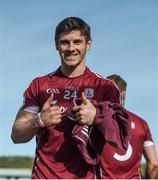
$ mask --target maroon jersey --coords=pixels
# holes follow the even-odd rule
[[[33,169],[32,178],[44,178],[42,179],[49,178],[65,178],[63,179],[72,178],[70,179],[79,178],[84,178],[88,179],[92,178],[96,178],[96,170],[94,166],[86,164],[81,155],[72,137],[72,130],[74,126],[73,122],[71,120],[67,121],[64,117],[66,113],[71,111],[74,105],[75,99],[80,98],[83,91],[87,97],[87,98],[96,100],[98,102],[104,101],[108,101],[116,103],[119,103],[119,90],[113,82],[98,75],[86,68],[84,74],[77,77],[71,77],[71,78],[64,76],[59,68],[55,72],[45,76],[34,79],[30,85],[27,89],[24,95],[24,103],[21,109],[29,112],[36,113],[40,112],[44,104],[52,92],[54,95],[54,99],[51,103],[59,106],[63,116],[61,123],[54,128],[50,127],[41,129],[37,132],[36,137],[36,154]]]
[[[139,179],[141,178],[140,169],[141,158],[144,146],[148,146],[153,145],[153,142],[147,122],[142,119],[136,115],[130,112],[128,112],[129,116],[131,120],[131,138],[130,143],[126,152],[115,148],[107,143],[106,145],[105,143],[104,149],[102,152],[101,158],[102,174],[103,179]]]

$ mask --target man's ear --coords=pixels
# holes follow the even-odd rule
[[[122,91],[121,96],[122,96],[121,99],[122,102],[121,103],[124,107],[125,103],[126,97],[126,91]]]
[[[92,40],[88,40],[86,47],[86,50],[89,51],[91,49],[92,45]]]

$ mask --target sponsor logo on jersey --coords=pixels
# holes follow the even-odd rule
[[[79,87],[69,85],[68,87],[67,85],[65,89],[72,91],[78,91],[79,89]]]
[[[125,154],[123,155],[121,155],[117,153],[115,153],[113,157],[115,157],[113,158],[119,161],[127,161],[129,158],[130,160],[130,158],[132,155],[133,150],[131,145],[129,143],[128,148]]]
[[[68,107],[65,107],[61,105],[60,108],[60,112],[63,113],[67,111]],[[57,100],[53,100],[51,103],[52,105],[56,105],[58,101]]]
[[[56,94],[60,94],[59,89],[55,88],[51,88],[53,89],[49,88],[46,90],[47,94],[53,94],[51,93]]]
[[[85,96],[89,99],[94,97],[94,89],[90,88],[85,88],[84,91]]]
[[[50,103],[53,105],[55,105],[57,102],[57,100],[54,100]]]
[[[60,112],[63,113],[67,111],[68,107],[66,107],[60,106]]]

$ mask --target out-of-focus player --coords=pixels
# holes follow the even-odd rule
[[[140,166],[142,154],[142,152],[144,156],[146,161],[146,165],[145,178],[151,179],[150,178],[155,178],[156,171],[158,164],[155,148],[153,140],[151,136],[150,130],[148,126],[147,122],[138,116],[131,112],[129,112],[129,115],[131,119],[131,129],[132,133],[130,143],[126,152],[115,148],[107,143],[101,157],[102,175],[103,180],[104,179],[108,178],[123,179],[136,179],[141,178],[141,171]],[[106,77],[116,83],[120,90],[120,99],[123,106],[125,105],[126,91],[127,84],[125,80],[120,77],[119,75],[113,74],[113,75]]]

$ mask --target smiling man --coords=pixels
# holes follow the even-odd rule
[[[56,28],[55,35],[55,40],[56,48],[59,53],[61,60],[61,66],[56,71],[44,76],[35,78],[26,90],[24,94],[24,103],[18,113],[12,129],[11,137],[14,143],[24,143],[30,141],[35,135],[36,139],[36,151],[32,175],[32,179],[74,179],[78,178],[93,179],[98,178],[97,170],[95,166],[88,164],[82,156],[72,136],[72,131],[75,125],[78,124],[78,126],[86,125],[85,131],[94,124],[99,125],[100,132],[104,134],[104,127],[102,130],[102,120],[106,119],[102,113],[100,117],[99,107],[97,107],[97,103],[105,101],[106,102],[119,103],[119,91],[115,84],[112,81],[105,79],[91,71],[85,64],[86,58],[86,52],[91,49],[91,44],[92,44],[89,25],[79,18],[75,17],[69,17],[60,22]],[[91,104],[91,100],[96,100],[96,105]],[[81,104],[76,103],[79,97],[81,100]],[[119,133],[115,134],[117,131],[112,132],[118,137]],[[112,127],[115,131],[116,124]],[[109,117],[112,122],[112,116],[109,116]],[[108,112],[104,114],[107,116]],[[119,142],[112,142],[117,144]],[[81,133],[85,133],[83,130]]]

